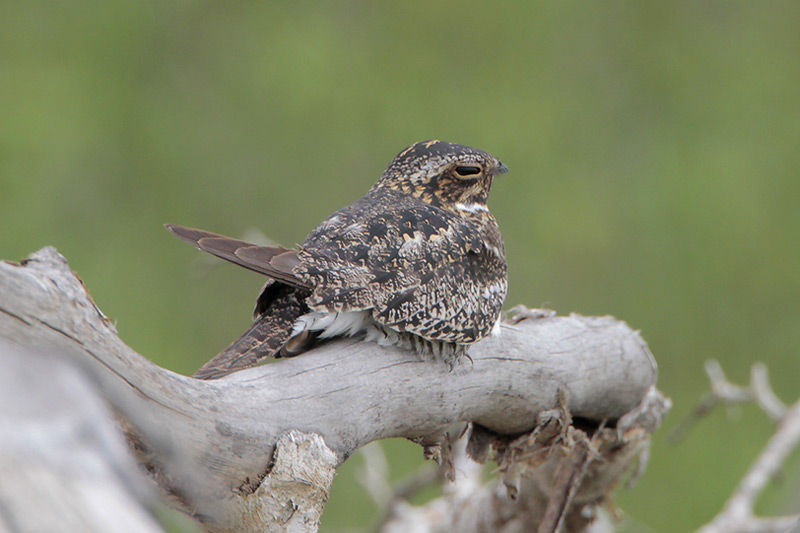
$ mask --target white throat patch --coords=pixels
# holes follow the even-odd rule
[[[487,206],[482,204],[474,203],[468,204],[460,203],[456,203],[455,208],[460,211],[471,213],[482,212],[488,212],[489,210]]]

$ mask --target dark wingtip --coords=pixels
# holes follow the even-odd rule
[[[196,229],[173,224],[166,224],[163,226],[176,237],[183,241],[188,243],[198,248],[201,248],[199,242],[201,238],[216,237],[220,237],[219,235]]]
[[[187,233],[183,230],[191,229],[183,226],[178,225],[174,224],[164,224],[164,226],[168,231],[174,235],[178,236]]]
[[[197,240],[204,238],[211,238],[232,239],[223,235],[207,231],[175,224],[165,224],[164,227],[178,237],[188,237]]]
[[[183,226],[175,224],[171,224],[167,223],[169,224],[164,224],[164,227],[169,231],[174,234],[186,233],[192,231],[194,229]]]

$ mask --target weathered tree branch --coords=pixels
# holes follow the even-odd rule
[[[685,419],[670,432],[669,439],[673,442],[677,442],[683,438],[693,424],[712,411],[714,407],[721,404],[730,406],[745,402],[755,402],[762,410],[768,416],[774,421],[779,421],[786,415],[787,407],[773,392],[769,382],[767,367],[762,363],[752,364],[750,382],[748,386],[742,386],[732,383],[727,379],[719,362],[715,360],[708,360],[705,364],[705,369],[710,381],[711,389]]]
[[[162,369],[127,347],[55,249],[45,247],[23,263],[0,262],[0,338],[77,362],[92,377],[119,415],[143,465],[171,501],[212,531],[314,531],[326,500],[335,468],[358,448],[374,440],[390,437],[410,437],[434,445],[452,422],[467,421],[498,438],[526,433],[541,424],[541,414],[556,405],[560,389],[570,415],[589,421],[615,421],[636,408],[656,381],[656,364],[639,334],[612,317],[554,316],[524,318],[503,325],[501,337],[480,342],[470,350],[470,358],[452,368],[407,352],[353,339],[331,341],[299,357],[239,372],[218,381],[200,381]]]
[[[18,347],[0,339],[0,532],[64,531],[73,532],[125,531],[132,533],[154,533],[163,530],[146,509],[157,503],[113,420],[110,411],[93,384],[71,361]]]
[[[700,533],[780,533],[800,530],[800,514],[784,516],[758,517],[753,513],[756,500],[767,484],[778,472],[792,451],[800,445],[800,399],[787,408],[772,390],[769,384],[766,367],[760,363],[754,364],[751,370],[751,382],[748,388],[731,383],[726,377],[718,362],[713,360],[705,363],[712,390],[690,416],[688,420],[693,421],[707,413],[716,403],[736,404],[745,401],[755,401],[766,415],[778,422],[778,428],[729,499],[722,510],[712,521],[701,528]]]

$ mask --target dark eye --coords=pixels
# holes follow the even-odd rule
[[[481,173],[481,168],[476,166],[457,166],[455,169],[456,174],[461,177],[467,177],[476,175]]]

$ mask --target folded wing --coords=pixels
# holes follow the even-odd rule
[[[174,235],[180,239],[194,246],[215,256],[253,271],[266,275],[292,286],[308,289],[312,287],[300,279],[292,271],[299,262],[297,250],[289,249],[282,247],[270,247],[257,245],[210,232],[178,225],[168,224],[164,226]]]

